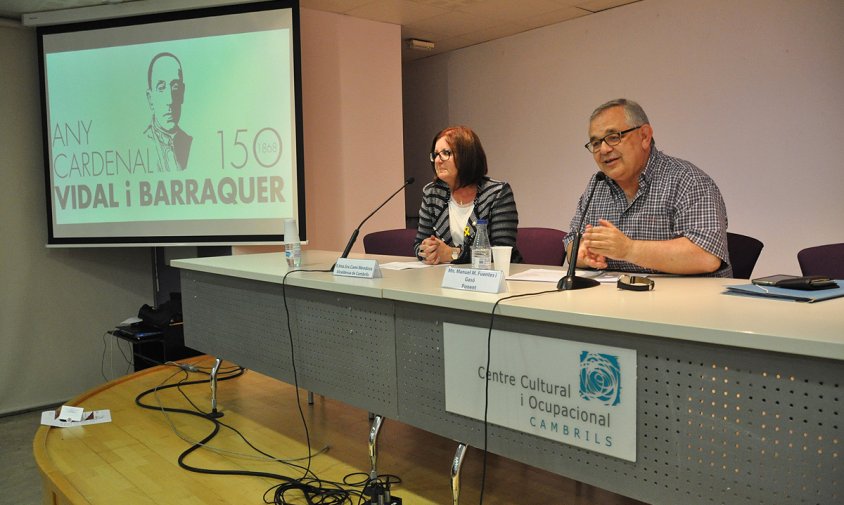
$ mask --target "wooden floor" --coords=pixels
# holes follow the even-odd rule
[[[141,409],[133,403],[137,393],[159,385],[178,371],[173,383],[184,375],[175,367],[158,367],[115,381],[72,402],[89,410],[110,409],[113,423],[63,429],[40,427],[34,442],[35,458],[44,477],[45,504],[262,504],[264,492],[278,482],[268,478],[199,474],[180,469],[176,459],[190,444],[177,436],[174,426],[188,438],[197,441],[212,431],[212,422],[187,415]],[[296,458],[306,455],[304,431],[296,408],[294,387],[248,370],[243,376],[219,383],[217,408],[225,414],[220,420],[237,428],[253,444],[278,458]],[[456,443],[392,420],[385,420],[379,439],[378,471],[399,476],[403,481],[392,489],[408,505],[452,504],[449,470]],[[631,505],[641,503],[497,456],[488,456],[484,504]],[[305,405],[305,394],[301,394],[314,452],[328,445],[328,452],[313,457],[311,468],[321,479],[341,481],[344,475],[369,469],[367,442],[370,423],[366,412],[318,395],[314,406]],[[278,463],[243,458],[202,449],[189,456],[185,462],[198,467],[280,473],[294,478],[302,473]],[[463,464],[461,503],[478,503],[482,453],[471,447]],[[257,456],[241,439],[225,428],[208,445],[229,451]],[[207,383],[183,387],[184,394],[205,410],[209,410],[210,390]],[[158,398],[166,407],[193,408],[175,388],[158,393]],[[198,363],[209,366],[210,358],[200,358]],[[145,402],[158,402],[152,394]]]

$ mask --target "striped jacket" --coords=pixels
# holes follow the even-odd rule
[[[521,262],[522,258],[516,247],[516,241],[518,222],[518,214],[512,189],[508,183],[484,177],[478,184],[478,190],[474,202],[474,208],[469,218],[468,227],[469,236],[465,237],[461,255],[454,263],[462,264],[471,262],[471,249],[476,233],[476,224],[478,219],[487,219],[489,236],[491,245],[513,246],[512,262]],[[414,250],[418,256],[419,248],[423,240],[433,235],[439,238],[450,246],[454,247],[450,229],[448,204],[452,193],[447,184],[440,180],[436,180],[424,186],[417,233],[414,243]]]

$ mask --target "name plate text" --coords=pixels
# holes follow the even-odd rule
[[[371,259],[359,259],[339,258],[336,263],[333,272],[334,276],[339,276],[363,278],[381,278],[382,276],[377,260]]]
[[[497,293],[506,291],[506,285],[503,271],[493,270],[483,270],[453,266],[449,266],[444,275],[441,287],[445,288],[490,293]]]

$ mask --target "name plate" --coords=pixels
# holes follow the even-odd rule
[[[490,293],[497,293],[506,291],[506,285],[503,271],[495,270],[484,270],[469,268],[464,268],[453,266],[449,266],[444,275],[441,287],[445,288]]]
[[[362,278],[381,278],[382,276],[377,260],[371,259],[359,259],[339,258],[336,263],[333,272],[334,276],[340,276]]]

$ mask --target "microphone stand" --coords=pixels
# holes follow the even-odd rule
[[[458,505],[461,485],[460,479],[460,475],[463,462],[468,447],[469,446],[463,443],[459,443],[454,457],[452,461],[451,470],[451,483],[453,499],[453,505]]]
[[[605,180],[606,176],[603,172],[598,172],[595,177],[596,181],[592,188],[583,211],[579,224],[572,243],[568,267],[566,275],[559,280],[557,286],[557,290],[573,290],[589,288],[597,286],[601,283],[594,279],[575,276],[578,253],[582,234],[583,222],[588,211],[598,182]]]
[[[339,259],[343,259],[347,258],[359,234],[361,228],[366,221],[370,218],[379,210],[390,201],[393,197],[415,181],[415,177],[409,177],[401,187],[392,194],[379,206],[367,216],[361,222],[351,235]],[[333,273],[336,263],[332,266],[331,270]]]
[[[211,411],[208,416],[211,418],[218,418],[223,416],[223,413],[217,410],[217,378],[219,369],[222,361],[220,358],[216,358],[215,363],[211,371],[210,376],[211,398]]]
[[[578,229],[572,242],[571,252],[574,257],[574,261],[570,260],[566,276],[560,279],[557,286],[558,290],[572,290],[583,289],[597,286],[601,283],[594,279],[576,276],[575,273],[577,260],[576,260],[582,234]]]

